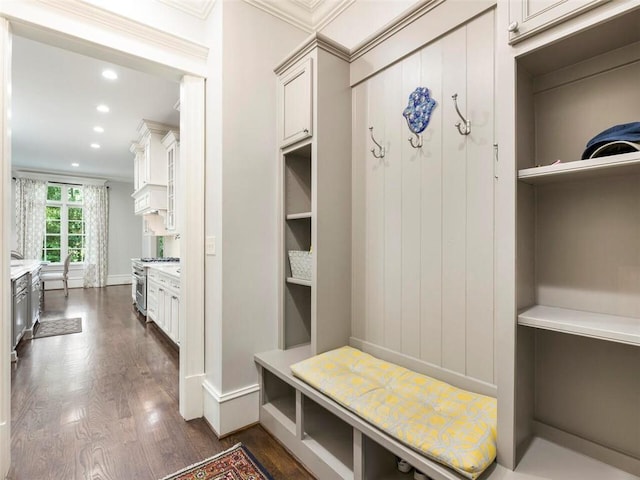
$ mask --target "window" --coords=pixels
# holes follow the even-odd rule
[[[83,195],[82,188],[77,186],[61,184],[49,184],[47,188],[47,196],[45,234],[42,257],[44,261],[55,262],[63,262],[67,255],[71,255],[71,262],[83,262],[85,253],[85,225],[83,213]]]

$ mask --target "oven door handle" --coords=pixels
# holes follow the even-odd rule
[[[146,281],[145,277],[138,274],[134,272],[133,275],[136,279],[142,282],[144,282]]]

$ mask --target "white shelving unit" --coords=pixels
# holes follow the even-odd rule
[[[590,312],[538,305],[527,309],[518,315],[518,321],[519,325],[545,329],[604,340],[640,346],[640,318],[626,317]]]

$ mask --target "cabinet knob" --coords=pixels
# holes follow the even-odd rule
[[[518,21],[513,21],[508,27],[508,32],[513,33],[517,32],[519,28],[519,24]]]
[[[306,134],[310,133],[309,132],[309,129],[306,128],[302,131]]]

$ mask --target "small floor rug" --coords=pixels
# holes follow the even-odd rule
[[[185,468],[171,475],[165,477],[161,480],[274,480],[271,476],[249,451],[246,447],[239,443],[233,447],[210,458],[201,462]]]
[[[75,318],[66,318],[51,320],[46,320],[39,322],[34,335],[33,338],[38,338],[61,335],[76,333],[82,332],[82,320],[79,316]]]

